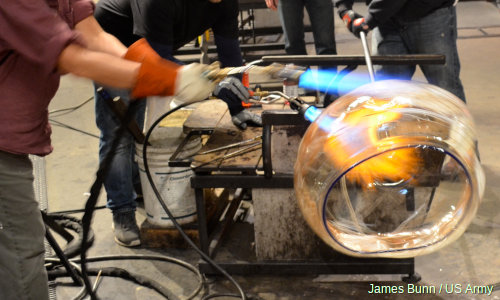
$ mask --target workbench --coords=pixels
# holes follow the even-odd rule
[[[421,279],[414,271],[414,259],[356,258],[340,254],[329,247],[315,235],[305,222],[298,207],[293,188],[293,169],[299,144],[303,134],[309,125],[303,117],[286,105],[264,105],[258,108],[262,115],[263,127],[240,130],[233,125],[225,104],[221,101],[208,101],[198,106],[184,124],[184,130],[187,135],[186,141],[194,134],[208,137],[203,147],[191,161],[176,160],[176,153],[171,156],[170,167],[189,166],[194,170],[194,175],[191,179],[191,185],[195,192],[197,212],[197,225],[201,250],[215,261],[230,274],[286,274],[405,274],[404,282],[417,282]],[[232,229],[235,215],[246,192],[251,191],[251,197],[255,219],[253,226],[253,236],[247,236],[248,248],[255,246],[254,255],[249,259],[232,259],[218,260],[216,254],[222,240]],[[344,66],[335,80],[340,80],[360,65],[367,64],[364,56],[322,56],[306,55],[304,56],[262,56],[260,62],[264,64],[277,63],[285,64],[292,63],[301,66]],[[223,217],[216,215],[210,222],[207,218],[204,190],[217,188],[235,191]],[[372,56],[372,64],[443,64],[445,60],[444,55],[414,55]],[[218,274],[218,271],[205,261],[201,261],[199,267],[203,274]],[[237,145],[220,151],[213,151],[228,145]],[[253,143],[258,137],[262,140],[261,144]],[[183,143],[176,152],[181,151]]]
[[[250,127],[243,131],[236,128],[232,123],[224,103],[217,100],[200,104],[184,124],[185,133],[208,134],[209,138],[199,153],[207,153],[194,156],[191,165],[195,173],[191,180],[196,196],[199,236],[199,240],[202,251],[211,257],[230,274],[246,275],[251,274],[295,275],[312,274],[406,274],[409,281],[418,281],[418,277],[414,272],[414,259],[363,259],[350,257],[336,252],[318,239],[304,221],[297,205],[293,189],[293,166],[299,141],[308,124],[303,118],[284,104],[266,105],[256,109],[262,111],[264,128]],[[253,207],[255,213],[254,236],[248,236],[237,243],[248,243],[248,248],[255,241],[255,254],[246,261],[241,259],[219,259],[217,255],[220,244],[229,234],[234,224],[233,217],[241,202],[244,190],[251,190]],[[211,226],[206,214],[203,190],[208,188],[220,188],[237,191],[229,203],[225,216],[222,220],[216,220],[216,226]],[[201,272],[209,275],[219,273],[209,264],[201,260],[199,267]],[[241,143],[245,144],[216,152],[209,151],[228,145]],[[252,143],[262,135],[263,144]]]

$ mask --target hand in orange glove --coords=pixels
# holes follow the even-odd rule
[[[183,66],[161,58],[150,46],[144,38],[139,40],[130,46],[124,58],[141,63],[136,84],[131,93],[133,98],[141,98],[154,95],[163,96],[167,96],[174,95],[183,101],[201,100],[207,98],[212,92],[216,84],[202,75],[208,70],[208,66],[195,63]]]

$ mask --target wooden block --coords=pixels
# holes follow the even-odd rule
[[[185,249],[191,247],[182,236],[180,232],[174,227],[170,228],[162,227],[152,224],[147,219],[140,225],[141,243],[145,248],[160,248],[164,249],[171,248]],[[213,223],[213,219],[218,218],[225,205],[227,205],[228,197],[227,192],[221,189],[204,189],[204,195],[207,219],[208,227],[210,232],[210,224]],[[199,239],[198,226],[196,222],[192,222],[181,226],[183,230],[191,240],[199,246]]]
[[[184,249],[190,247],[189,245],[181,235],[179,231],[175,228],[170,228],[158,227],[149,223],[147,219],[140,225],[141,242],[144,247],[151,248],[177,248]],[[184,232],[199,246],[199,236],[198,231],[196,227],[191,226],[191,228],[184,228]]]

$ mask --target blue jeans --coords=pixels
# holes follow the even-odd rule
[[[126,130],[120,140],[120,141],[115,153],[106,178],[104,184],[107,196],[107,207],[111,209],[114,214],[117,213],[136,210],[136,188],[140,187],[139,173],[137,164],[134,160],[135,150],[135,141],[132,135]],[[99,151],[99,161],[103,160],[106,154],[110,149],[116,130],[120,124],[120,120],[102,97],[95,91],[95,104],[96,124],[101,132],[100,136]],[[116,89],[106,88],[106,90],[112,98],[119,96],[126,104],[130,103],[128,91]],[[135,100],[142,102],[136,107],[135,118],[141,129],[144,122],[145,104],[145,100]]]
[[[280,0],[278,4],[279,15],[285,38],[285,50],[288,55],[303,55],[307,54],[306,50],[306,46],[304,38],[304,5],[309,15],[316,49],[316,54],[321,55],[336,54],[336,46],[334,32],[333,8],[331,0]]]
[[[457,38],[457,34],[456,11],[454,6],[438,9],[430,14],[416,21],[406,21],[402,20],[390,21],[377,27],[373,30],[372,41],[373,55],[380,55],[428,54],[442,54],[446,56],[446,60],[444,65],[421,65],[421,68],[428,82],[432,84],[440,87],[452,93],[465,102],[465,96],[463,87],[459,76],[460,70],[460,65],[456,42]],[[381,66],[374,66],[378,79],[393,78],[410,80],[416,69],[416,65],[383,65]]]

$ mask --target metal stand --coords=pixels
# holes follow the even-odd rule
[[[195,174],[191,179],[191,185],[195,190],[198,220],[198,226],[201,249],[227,271],[232,274],[248,275],[253,274],[347,274],[407,274],[403,279],[407,282],[419,282],[420,276],[414,272],[414,259],[365,259],[346,256],[329,249],[332,256],[320,261],[219,261],[215,259],[217,246],[232,223],[233,215],[226,215],[226,220],[219,225],[224,229],[218,233],[210,232],[207,222],[203,189],[212,188],[249,189],[255,188],[266,189],[293,189],[293,173],[274,173],[271,154],[272,145],[271,132],[273,126],[304,126],[306,121],[297,112],[289,110],[282,111],[263,111],[262,116],[263,125],[262,132],[262,151],[259,166],[249,166],[239,165],[228,168],[221,162],[215,165],[199,166],[194,169]],[[358,65],[364,65],[368,62],[366,56],[310,55],[297,55],[295,56],[263,56],[260,61],[264,64],[277,63],[287,64],[291,63],[304,66],[323,66],[342,65],[346,66],[337,77],[342,77],[357,68]],[[394,56],[369,56],[371,63],[376,64],[402,65],[435,64],[444,64],[445,59],[444,55],[398,55]],[[202,261],[199,266],[201,272],[207,274],[218,274],[209,264]],[[237,196],[228,211],[235,212],[240,200]],[[410,210],[414,204],[410,196],[407,200],[407,206]],[[184,163],[171,161],[170,164]]]
[[[285,261],[224,261],[216,259],[216,249],[222,238],[222,234],[214,234],[208,230],[203,193],[203,188],[293,188],[293,174],[274,174],[271,159],[271,127],[279,125],[304,125],[306,121],[297,112],[288,110],[286,111],[264,111],[262,115],[263,123],[263,139],[262,150],[263,174],[225,175],[223,166],[220,167],[218,174],[214,174],[208,170],[201,168],[195,169],[195,175],[191,180],[192,186],[195,190],[198,219],[198,226],[201,249],[212,258],[230,274],[241,275],[261,274],[272,275],[287,275],[294,274],[298,275],[313,274],[406,274],[405,280],[419,280],[419,276],[414,272],[414,259],[370,259],[354,258],[337,253],[330,249],[334,254],[328,259],[323,260]],[[217,275],[218,271],[209,264],[201,261],[199,265],[200,272],[209,275]],[[233,219],[233,215],[228,214],[225,219],[225,223],[220,225],[227,231]],[[231,205],[229,211],[234,212],[241,199],[237,196]]]

